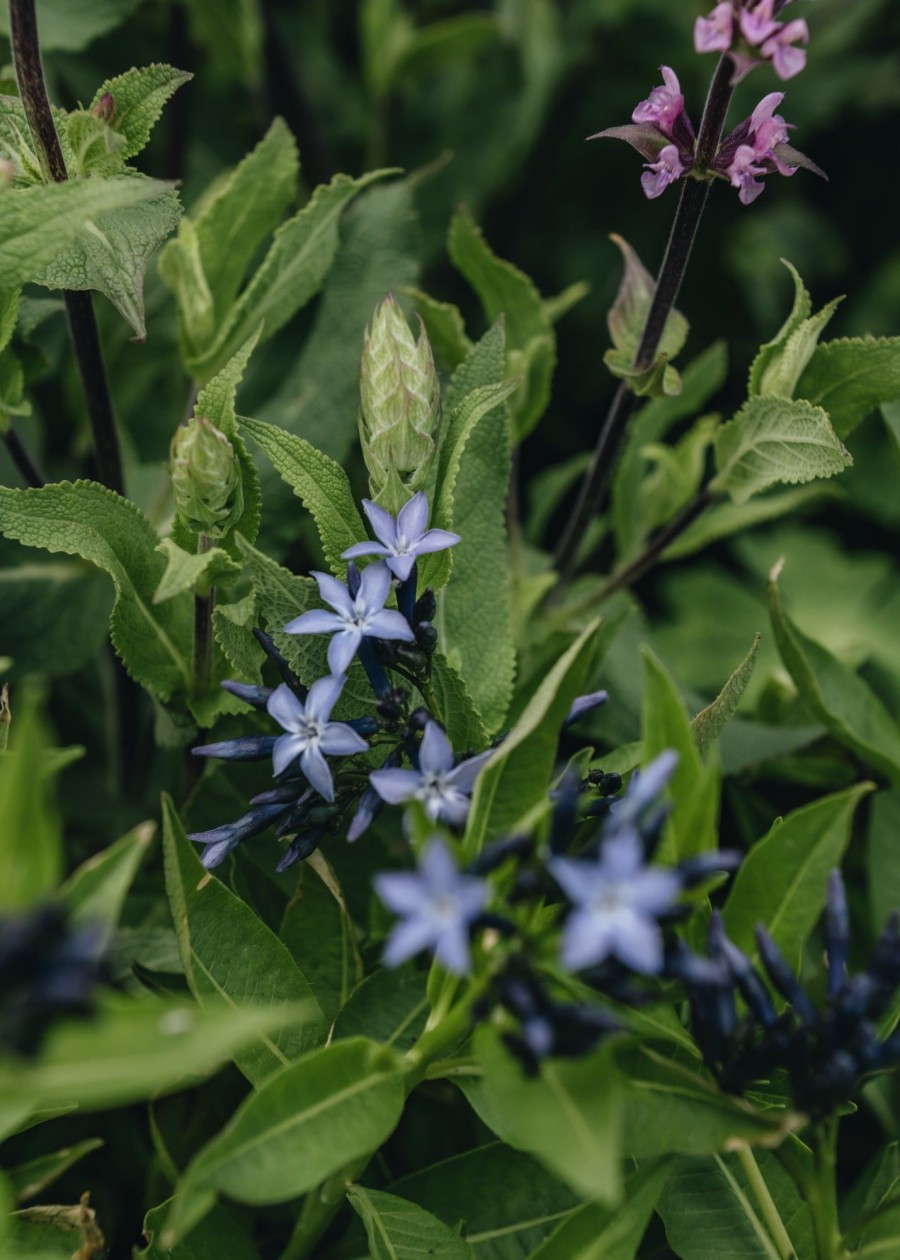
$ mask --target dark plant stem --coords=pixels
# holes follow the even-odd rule
[[[27,485],[32,488],[40,488],[46,483],[46,479],[21,439],[14,429],[10,428],[2,435],[11,460]]]
[[[211,586],[206,594],[194,594],[194,690],[196,695],[203,695],[209,690],[212,676],[213,643],[212,616],[215,603],[215,588]],[[215,545],[215,539],[202,533],[198,540],[198,554],[202,554],[212,549]]]
[[[710,186],[708,169],[718,147],[733,90],[730,81],[733,68],[729,57],[722,56],[710,84],[698,138],[695,169],[699,177],[685,180],[651,304],[633,364],[636,370],[646,370],[655,360],[666,322],[681,288]],[[624,381],[616,391],[603,424],[575,504],[561,535],[554,557],[554,565],[563,581],[571,577],[577,559],[578,549],[590,520],[605,507],[613,477],[637,400],[633,392]]]
[[[69,327],[84,391],[94,440],[98,480],[121,495],[124,488],[119,442],[91,294],[86,291],[65,291],[65,301]],[[63,155],[53,119],[42,69],[34,0],[10,0],[9,6],[12,53],[22,102],[45,182],[65,182],[68,177]]]

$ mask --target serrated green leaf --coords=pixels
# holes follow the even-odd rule
[[[358,1184],[348,1187],[347,1196],[351,1206],[363,1222],[369,1242],[370,1257],[374,1260],[418,1260],[423,1255],[434,1256],[436,1260],[474,1260],[474,1251],[460,1234],[420,1207],[393,1194],[367,1189]]]
[[[640,452],[652,466],[641,486],[641,494],[644,501],[640,517],[651,532],[669,520],[694,498],[701,486],[706,466],[706,455],[719,424],[719,416],[702,416],[674,445],[656,443],[648,444]]]
[[[617,234],[612,234],[610,238],[622,254],[623,274],[621,284],[608,316],[608,324],[611,338],[625,365],[630,367],[634,362],[656,288],[656,283],[630,244]],[[682,349],[690,327],[683,315],[673,308],[667,319],[657,351],[658,355],[671,359]]]
[[[454,264],[479,295],[489,325],[504,315],[506,328],[507,375],[521,378],[521,387],[512,405],[514,435],[518,442],[527,435],[539,421],[549,403],[551,382],[556,363],[556,341],[551,322],[544,308],[542,297],[529,277],[512,264],[495,256],[469,212],[461,209],[452,219],[448,237],[448,251]]]
[[[0,488],[0,532],[29,546],[79,556],[104,570],[113,581],[116,596],[109,622],[113,645],[130,675],[163,701],[191,687],[192,610],[187,595],[154,607],[152,600],[166,563],[156,551],[158,537],[150,524],[136,506],[97,483],[82,481],[49,485],[39,489],[19,490]]]
[[[900,338],[876,338],[869,336],[831,341],[818,346],[798,382],[796,394],[826,409],[839,438],[846,438],[870,412],[880,405],[900,398]]]
[[[158,604],[186,592],[193,594],[202,582],[204,590],[223,578],[235,577],[241,569],[223,549],[217,547],[201,553],[189,553],[177,545],[172,538],[165,538],[156,547],[166,558],[166,567],[153,597],[154,604]]]
[[[217,643],[239,679],[259,684],[261,680],[261,666],[264,659],[264,654],[252,634],[252,629],[257,620],[255,595],[252,591],[241,600],[228,604],[217,604],[213,611],[213,625]]]
[[[791,336],[811,314],[811,299],[798,272],[789,261],[782,259],[784,265],[790,273],[794,282],[795,294],[792,310],[781,328],[772,340],[761,347],[750,369],[748,384],[748,396],[752,398],[760,394],[762,378],[770,364],[776,359]]]
[[[267,1032],[234,1056],[238,1067],[255,1085],[323,1040],[326,1029],[324,1016],[303,973],[292,958],[287,948],[250,908],[202,866],[196,848],[188,841],[170,798],[163,797],[163,836],[166,884],[184,969],[191,989],[201,1006],[223,1002],[235,1008],[294,1007],[295,1018],[271,1035]]]
[[[801,375],[815,352],[820,337],[835,312],[840,299],[836,299],[809,318],[802,321],[790,334],[784,343],[775,349],[759,375],[758,392],[760,396],[776,396],[792,398]]]
[[[644,763],[648,763],[667,749],[675,749],[679,759],[671,780],[671,791],[674,807],[666,822],[659,854],[662,861],[673,862],[716,848],[720,787],[720,772],[714,759],[707,764],[701,759],[686,707],[671,677],[649,648],[643,650],[645,669],[645,681],[642,719]]]
[[[850,839],[852,822],[858,802],[873,789],[872,783],[864,783],[813,802],[776,821],[770,832],[752,847],[738,871],[722,913],[728,935],[738,947],[754,957],[757,953],[753,929],[759,923],[764,925],[792,966],[798,960],[804,943],[823,912],[830,871],[839,866]]]
[[[39,275],[70,248],[72,242],[100,216],[114,212],[124,212],[130,207],[142,208],[165,197],[175,198],[170,184],[132,174],[105,179],[71,180],[64,183],[39,185],[8,191],[0,200],[0,288],[6,290],[15,288]]]
[[[701,752],[717,738],[735,713],[756,665],[762,635],[757,633],[750,651],[728,679],[718,696],[692,719],[691,726],[695,740]]]
[[[316,189],[307,205],[277,230],[266,256],[248,284],[226,314],[211,345],[187,359],[187,368],[201,380],[208,380],[261,325],[263,340],[271,337],[318,292],[333,262],[339,243],[338,225],[342,212],[357,195],[371,184],[395,172],[391,170],[372,171],[355,180],[345,175],[336,175],[331,182]]]
[[[4,873],[0,893],[0,907],[6,911],[21,911],[39,903],[55,888],[63,868],[62,827],[43,768],[47,747],[37,696],[33,692],[24,694],[22,706],[16,705],[14,728],[7,750],[0,755],[0,816],[4,820],[0,832],[0,866]]]
[[[134,828],[116,842],[83,862],[68,878],[55,896],[66,907],[72,924],[88,924],[101,931],[102,948],[106,948],[119,922],[127,894],[156,832],[156,823],[145,822]]]
[[[554,764],[561,725],[574,698],[586,690],[601,631],[602,622],[597,618],[588,625],[548,672],[506,738],[477,778],[463,844],[467,856],[476,856],[487,840],[510,832],[519,821],[546,800],[550,775]]]
[[[276,1074],[243,1102],[225,1129],[197,1153],[182,1179],[168,1219],[162,1243],[172,1247],[208,1212],[219,1192],[244,1203],[277,1203],[306,1192],[352,1161],[372,1153],[390,1135],[401,1115],[404,1097],[403,1074],[396,1056],[361,1037],[317,1049]]]
[[[21,289],[17,287],[8,290],[0,291],[0,350],[5,350],[9,343],[15,330],[19,315],[19,309],[21,294]]]
[[[894,783],[900,783],[900,726],[875,693],[859,675],[820,644],[802,634],[783,611],[778,587],[779,565],[769,575],[769,606],[776,642],[783,661],[812,715],[824,724],[834,737],[869,765]]]
[[[302,438],[264,422],[241,417],[240,428],[254,439],[266,454],[279,474],[314,517],[327,563],[335,575],[344,578],[347,562],[341,559],[341,553],[356,543],[366,540],[367,532],[358,511],[346,473],[341,466]]]
[[[13,658],[16,677],[23,677],[30,673],[40,673],[55,677],[71,673],[97,654],[106,640],[112,599],[109,584],[101,573],[80,561],[61,560],[13,565],[0,570],[0,598],[4,612],[3,649]]]
[[[750,399],[731,420],[720,429],[715,440],[717,475],[709,485],[712,493],[728,493],[736,504],[744,504],[754,495],[778,482],[796,484],[833,476],[852,463],[852,458],[835,434],[825,411],[805,401],[768,397]]]
[[[125,160],[122,152],[125,142],[103,119],[86,110],[80,109],[63,116],[61,128],[59,134],[65,162],[70,177],[109,176],[120,174],[125,170]]]
[[[132,68],[104,82],[97,90],[89,108],[93,112],[107,93],[113,97],[114,114],[112,122],[113,129],[123,138],[124,146],[121,156],[126,160],[138,154],[148,143],[153,126],[159,118],[166,103],[176,90],[191,79],[192,75],[165,64],[153,64],[140,68]]]

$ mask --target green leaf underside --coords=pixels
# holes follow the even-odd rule
[[[750,651],[729,678],[716,699],[695,715],[691,722],[694,737],[701,752],[719,736],[737,709],[755,668],[762,636],[757,633]]]

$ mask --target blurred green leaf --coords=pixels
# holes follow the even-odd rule
[[[21,1203],[41,1193],[80,1160],[93,1151],[103,1146],[103,1140],[94,1138],[81,1141],[68,1148],[34,1158],[9,1170],[8,1176],[17,1201]]]
[[[828,342],[818,346],[796,387],[798,394],[826,410],[839,437],[846,438],[870,412],[880,405],[900,398],[900,337],[888,338],[859,337]]]
[[[144,1218],[143,1233],[148,1245],[145,1249],[133,1251],[134,1260],[225,1260],[259,1260],[259,1253],[253,1244],[245,1227],[223,1207],[217,1205],[191,1232],[188,1237],[171,1248],[163,1248],[159,1239],[174,1200],[169,1199],[149,1211]]]
[[[423,1255],[433,1256],[438,1260],[474,1260],[473,1250],[460,1234],[420,1207],[394,1195],[354,1185],[348,1188],[347,1195],[351,1206],[364,1223],[369,1243],[370,1256],[375,1260],[416,1260]]]
[[[37,695],[23,695],[23,702],[14,705],[12,727],[7,749],[0,757],[0,818],[4,819],[0,833],[0,868],[4,873],[0,889],[0,908],[9,911],[21,911],[39,903],[55,888],[63,869],[62,828],[42,765],[47,746]]]
[[[72,52],[81,50],[94,40],[120,25],[140,4],[141,0],[81,0],[74,6],[67,0],[37,0],[36,8],[42,46],[45,51],[58,50]],[[0,13],[0,33],[9,34],[8,12],[4,8]]]
[[[752,646],[748,654],[731,675],[715,700],[694,716],[691,722],[691,728],[698,747],[702,753],[711,742],[717,739],[736,711],[754,670],[759,652],[761,637],[757,632]]]
[[[871,910],[871,926],[878,932],[900,904],[900,845],[896,842],[900,831],[900,788],[895,787],[876,794],[872,800],[869,817],[865,866]]]
[[[278,935],[305,976],[328,1022],[333,1021],[339,1010],[343,1009],[362,977],[362,967],[354,938],[354,928],[335,875],[322,854],[318,852],[301,865],[297,886],[284,912]],[[365,1027],[355,1030],[378,1039],[378,1035]]]
[[[584,1204],[561,1223],[549,1238],[529,1256],[529,1260],[634,1260],[661,1192],[671,1172],[671,1162],[658,1161],[636,1171],[626,1178],[622,1204],[614,1209],[591,1203]]]
[[[126,897],[139,867],[144,858],[156,832],[156,823],[145,822],[134,828],[115,843],[86,860],[71,874],[59,890],[58,897],[68,911],[71,923],[92,925],[102,929],[101,943],[105,950],[119,923]]]
[[[333,1033],[334,1039],[365,1035],[400,1052],[410,1049],[424,1029],[429,1010],[424,973],[410,968],[392,970],[379,970],[367,977],[353,992],[336,1019]]]

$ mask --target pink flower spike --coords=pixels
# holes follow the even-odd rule
[[[797,19],[787,24],[766,40],[761,50],[765,57],[771,59],[775,71],[779,78],[785,81],[799,74],[806,65],[806,49],[793,47],[794,42],[808,43],[809,35],[807,23],[802,19]]]
[[[707,17],[700,17],[696,19],[694,30],[694,42],[696,53],[712,52],[726,52],[730,48],[734,31],[734,14],[730,0],[717,4]]]
[[[751,9],[746,9],[741,12],[739,20],[741,32],[748,43],[754,46],[760,45],[778,30],[778,24],[773,19],[773,10],[774,0],[761,0]]]
[[[686,171],[675,145],[668,145],[660,152],[658,162],[646,164],[644,173],[641,178],[643,190],[648,199],[653,199],[659,196],[670,184],[678,179]]]
[[[664,66],[661,69],[665,86],[654,88],[647,99],[639,103],[633,111],[632,120],[636,123],[646,123],[655,125],[663,132],[670,133],[673,126],[683,111],[684,101],[677,75],[670,67]]]

